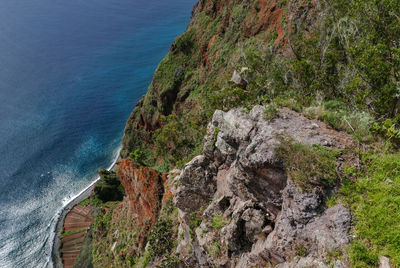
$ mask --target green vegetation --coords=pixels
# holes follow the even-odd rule
[[[287,173],[294,182],[306,191],[310,191],[315,187],[320,186],[324,187],[335,184],[338,177],[336,169],[336,164],[337,158],[340,153],[338,151],[319,146],[311,146],[294,142],[288,138],[284,137],[280,137],[281,143],[277,149],[277,153],[280,158],[284,160]]]
[[[95,193],[95,197],[103,202],[114,201],[121,201],[124,195],[124,190],[114,171],[108,171],[104,169],[100,169],[102,170],[99,170],[99,174],[101,177],[99,181],[95,184],[94,193]]]
[[[342,202],[351,208],[355,215],[355,242],[346,250],[354,267],[375,267],[381,254],[388,256],[394,265],[400,266],[399,166],[400,124],[399,108],[400,86],[400,5],[394,0],[372,0],[336,1],[321,0],[315,22],[299,24],[284,15],[279,19],[286,39],[279,43],[277,30],[263,29],[259,22],[259,2],[224,1],[220,8],[211,0],[194,19],[186,32],[175,40],[170,52],[159,65],[148,92],[135,109],[125,129],[123,156],[129,156],[139,165],[155,167],[159,172],[166,172],[176,166],[180,167],[201,152],[206,127],[216,109],[225,111],[237,107],[250,108],[257,104],[265,105],[265,120],[271,120],[278,115],[278,108],[286,107],[312,118],[322,120],[337,130],[345,131],[355,137],[360,147],[353,153],[362,155],[360,167],[347,161],[338,175],[337,160],[341,152],[318,146],[301,145],[284,138],[278,151],[286,166],[288,175],[304,190],[309,191],[316,187],[324,187],[343,182],[344,186],[338,195],[327,199],[328,207]],[[92,250],[93,262],[99,266],[115,262],[143,267],[156,258],[162,262],[162,267],[173,267],[179,259],[171,253],[175,245],[170,241],[177,241],[177,215],[172,208],[170,217],[163,206],[160,217],[150,234],[148,251],[142,252],[134,247],[138,230],[123,220],[113,222],[112,217],[116,204],[110,201],[122,199],[123,191],[113,172],[102,171],[102,177],[95,189],[96,196],[90,202],[100,207],[94,225],[96,231],[93,235],[97,243]],[[132,231],[119,234],[121,243],[116,246],[117,258],[110,253],[109,246],[104,240],[114,241],[111,233],[125,228]],[[230,81],[233,71],[248,67],[241,75],[249,83],[238,86]],[[218,231],[231,220],[215,214],[211,224]],[[307,10],[309,1],[294,1],[292,9]],[[190,220],[192,231],[202,223],[196,214]],[[207,248],[210,254],[218,254],[221,247],[214,244]],[[343,252],[328,252],[328,260],[339,258]],[[288,1],[280,0],[278,4],[287,12]],[[215,128],[212,134],[215,142],[219,129]],[[125,214],[118,219],[127,219]]]
[[[400,153],[394,153],[380,148],[378,151],[371,151],[362,153],[363,169],[358,171],[355,176],[349,177],[345,183],[339,194],[339,198],[349,205],[355,215],[355,231],[356,239],[350,248],[349,253],[354,267],[375,267],[378,261],[378,256],[382,255],[390,257],[392,262],[395,266],[400,266],[400,157]]]
[[[297,256],[299,256],[303,257],[307,255],[307,249],[303,247],[301,247],[297,249]]]
[[[221,215],[216,214],[216,215],[213,216],[212,223],[213,228],[217,229],[218,230],[222,229],[225,226],[232,220],[228,218],[228,219]]]
[[[213,136],[212,145],[215,149],[215,145],[217,141],[218,136],[220,129],[218,127],[214,127],[213,130]]]
[[[60,235],[63,237],[78,233],[82,232],[87,230],[87,228],[81,228],[79,229],[73,230],[66,232],[64,232]]]
[[[136,148],[134,151],[129,154],[129,157],[133,159],[138,165],[145,166],[154,166],[156,161],[154,154],[151,150],[146,149],[142,149]]]
[[[217,241],[213,241],[215,242],[211,245],[207,247],[207,251],[210,256],[214,258],[217,258],[220,253],[221,249],[221,246],[219,242]]]
[[[176,256],[166,255],[164,259],[162,260],[161,265],[157,266],[157,268],[172,268],[179,267],[179,265],[181,262],[181,260]]]
[[[331,100],[316,106],[310,106],[304,110],[304,114],[313,119],[318,119],[327,123],[335,129],[345,131],[350,134],[351,134],[361,142],[367,142],[372,140],[371,131],[371,127],[373,126],[374,120],[373,116],[366,112],[358,112],[350,111],[349,107],[343,102],[338,100]]]
[[[157,222],[150,233],[148,241],[150,246],[150,249],[153,254],[153,256],[161,256],[165,254],[166,252],[170,252],[174,245],[174,241],[172,240],[173,232],[173,224],[172,220],[168,219],[162,219]]]
[[[332,265],[333,264],[335,260],[340,259],[342,257],[343,253],[340,249],[333,249],[329,251],[328,250],[326,258],[327,262],[327,263]]]
[[[387,141],[391,141],[391,142],[398,147],[400,143],[400,130],[396,125],[398,124],[394,123],[391,119],[386,119],[384,122],[380,123],[374,122],[372,129],[373,132],[379,135],[385,139]]]
[[[275,105],[272,103],[265,106],[264,115],[264,119],[268,121],[269,121],[275,118],[279,115],[279,112]]]
[[[189,215],[190,227],[189,225],[190,229],[194,231],[197,227],[199,227],[202,221],[202,219],[196,214],[198,214],[196,211],[192,213]]]
[[[356,240],[353,243],[348,250],[349,255],[352,263],[352,266],[356,268],[372,267],[376,267],[379,261],[377,256],[376,253],[363,244]]]
[[[134,158],[145,165],[158,166],[160,170],[167,170],[176,165],[180,166],[200,152],[206,125],[216,109],[225,111],[235,107],[251,108],[255,104],[267,105],[266,116],[268,120],[276,115],[275,107],[284,106],[322,120],[339,130],[345,130],[362,142],[373,141],[370,130],[376,120],[376,133],[386,131],[381,128],[389,118],[394,126],[399,126],[400,117],[396,115],[399,107],[400,77],[400,50],[397,43],[400,37],[399,6],[392,0],[372,1],[332,1],[322,0],[319,12],[321,16],[310,31],[309,25],[294,25],[284,15],[279,22],[285,34],[286,46],[276,42],[277,31],[258,28],[257,2],[247,5],[233,1],[224,2],[218,14],[208,5],[197,15],[188,31],[176,39],[170,52],[160,64],[147,94],[142,100],[142,106],[133,113],[155,126],[155,131],[150,133],[134,128],[128,124],[124,138]],[[248,83],[245,88],[239,87],[230,81],[233,70],[240,70],[243,66],[248,68],[242,75]],[[141,154],[137,154],[137,148],[156,151],[159,161],[144,161]],[[280,1],[279,5],[284,7],[288,1]],[[295,4],[300,8],[305,4],[301,1]],[[280,53],[284,49],[293,53]],[[397,133],[392,139],[400,137]]]
[[[179,258],[171,254],[177,245],[178,237],[178,213],[171,199],[168,199],[161,209],[160,215],[157,222],[152,229],[149,234],[148,241],[149,246],[144,254],[147,261],[143,263],[149,262],[153,258],[158,258],[162,260],[161,267],[175,267],[175,265],[180,262]],[[146,267],[145,265],[142,267]]]
[[[206,134],[204,130],[200,128],[199,123],[195,121],[186,120],[186,118],[179,119],[176,115],[171,115],[163,119],[165,123],[163,128],[157,130],[153,136],[154,141],[156,145],[156,150],[158,155],[164,158],[164,161],[168,163],[183,164],[187,162],[197,154],[201,153],[202,141],[202,137]]]

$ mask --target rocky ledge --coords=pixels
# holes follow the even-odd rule
[[[279,267],[331,267],[347,267],[346,260],[326,261],[330,253],[343,249],[351,240],[350,233],[352,216],[349,210],[340,204],[327,208],[326,199],[340,187],[340,175],[336,182],[327,186],[315,186],[305,192],[288,173],[284,161],[276,151],[282,142],[281,136],[288,137],[295,142],[307,145],[318,145],[324,148],[343,150],[352,146],[354,142],[350,136],[327,127],[324,123],[309,119],[288,109],[280,109],[279,116],[271,120],[266,121],[264,107],[256,106],[249,113],[236,109],[226,112],[216,111],[208,127],[203,153],[190,161],[176,178],[177,187],[174,201],[179,213],[179,230],[182,235],[177,248],[180,257],[188,267],[257,267],[262,265],[273,264]],[[338,172],[344,160],[340,155],[336,163]]]

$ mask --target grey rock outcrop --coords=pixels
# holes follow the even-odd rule
[[[270,121],[264,120],[264,107],[256,106],[248,114],[236,108],[228,112],[216,111],[208,127],[202,155],[196,157],[185,166],[178,178],[178,186],[174,201],[178,209],[180,220],[180,231],[183,235],[177,250],[187,266],[194,267],[252,267],[272,263],[282,267],[320,267],[329,266],[324,257],[328,252],[342,248],[350,242],[351,215],[349,210],[340,204],[326,210],[325,199],[334,189],[315,188],[310,192],[305,192],[287,176],[284,162],[277,156],[276,149],[280,142],[278,136],[284,134],[303,144],[344,148],[352,144],[352,137],[326,127],[324,123],[308,119],[288,109],[282,109],[278,117]],[[333,267],[347,267],[342,261],[336,259]]]

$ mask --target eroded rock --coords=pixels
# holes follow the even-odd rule
[[[287,176],[284,162],[277,156],[276,149],[281,141],[278,136],[283,134],[300,143],[311,145],[329,146],[335,148],[344,148],[352,144],[351,137],[328,128],[323,123],[305,118],[301,115],[287,109],[281,109],[279,117],[268,121],[264,120],[264,108],[256,105],[249,114],[237,109],[226,112],[216,111],[208,127],[203,152],[186,165],[178,178],[177,192],[174,200],[180,215],[180,229],[184,236],[177,249],[185,263],[202,267],[225,266],[232,267],[251,267],[270,263],[279,264],[283,267],[298,267],[304,264],[313,267],[325,267],[324,257],[328,251],[344,247],[350,240],[351,213],[348,209],[340,205],[325,210],[325,199],[333,189],[316,188],[309,192],[304,191]],[[304,251],[305,257],[295,258],[300,249]],[[338,263],[334,267],[341,267],[342,262]],[[194,226],[193,221],[202,223]]]

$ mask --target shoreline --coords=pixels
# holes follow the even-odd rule
[[[74,197],[62,208],[60,213],[58,213],[55,226],[53,233],[54,234],[51,252],[51,262],[53,267],[59,268],[63,267],[61,258],[59,256],[60,236],[60,232],[63,227],[66,215],[70,212],[73,207],[89,197],[93,190],[96,182],[100,179],[99,175],[91,184],[79,193]],[[117,151],[116,155],[112,163],[107,170],[112,170],[115,166],[117,162],[120,158],[121,147],[119,147]]]

